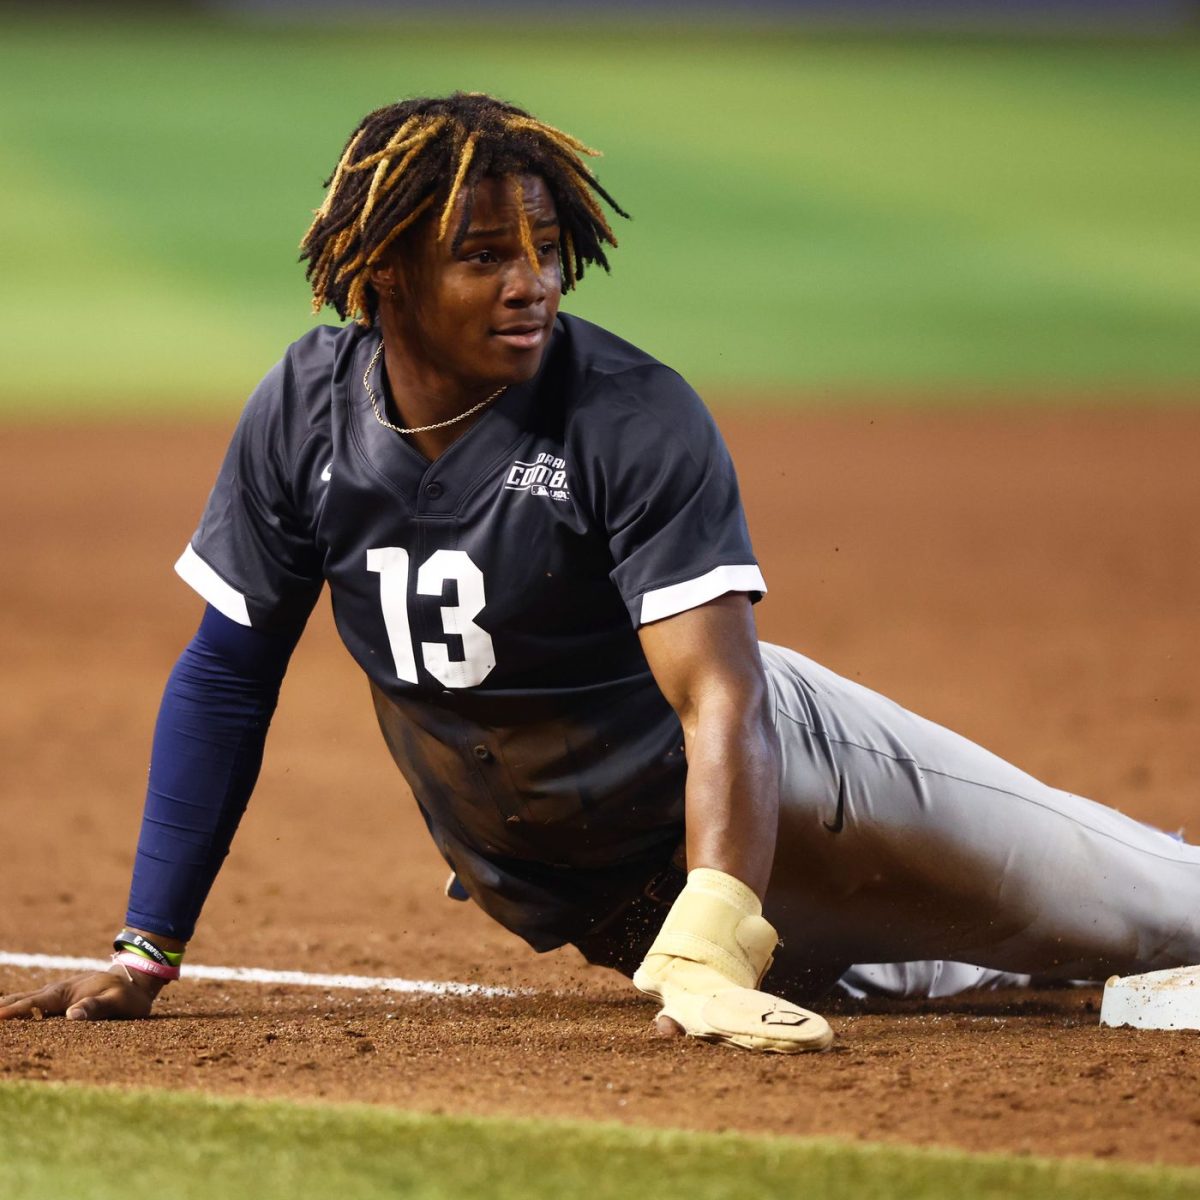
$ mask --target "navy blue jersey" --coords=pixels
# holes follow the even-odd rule
[[[212,605],[241,624],[282,632],[302,625],[327,580],[340,636],[369,678],[382,731],[441,851],[480,906],[541,950],[577,938],[653,876],[682,839],[685,764],[681,728],[650,674],[636,629],[734,590],[759,597],[765,588],[752,551],[731,461],[708,411],[680,376],[627,343],[583,320],[560,315],[540,371],[533,380],[510,388],[433,463],[374,416],[362,377],[380,341],[376,330],[320,327],[293,345],[247,404],[200,525],[176,569]],[[381,363],[371,381],[378,394],[387,392]]]

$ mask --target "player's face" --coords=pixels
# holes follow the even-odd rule
[[[536,176],[483,179],[475,189],[470,222],[459,248],[452,248],[452,235],[439,242],[436,221],[428,221],[398,267],[397,326],[410,354],[449,382],[462,387],[508,385],[530,379],[538,371],[562,295],[558,251],[560,232],[554,202],[544,182]],[[521,208],[529,225],[538,261],[535,269],[521,238]],[[448,229],[456,229],[465,201],[461,201]]]

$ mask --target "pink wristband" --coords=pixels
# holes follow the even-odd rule
[[[181,972],[180,968],[164,965],[130,951],[123,951],[112,954],[112,962],[119,964],[131,969],[154,976],[167,982],[179,979]]]

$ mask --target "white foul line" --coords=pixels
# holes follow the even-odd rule
[[[285,985],[334,989],[375,990],[414,994],[493,997],[513,996],[519,993],[511,989],[476,984],[339,974],[317,974],[299,971],[275,970],[252,967],[224,967],[187,964],[185,978],[219,981]],[[111,966],[110,960],[0,951],[0,966],[45,970],[106,970]]]

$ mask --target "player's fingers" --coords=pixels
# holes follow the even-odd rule
[[[67,1020],[91,1021],[128,1018],[146,1014],[136,1010],[136,1006],[123,994],[109,992],[98,995],[84,997],[73,1003],[66,1009],[65,1016]]]
[[[672,1038],[685,1036],[685,1031],[675,1020],[664,1014],[660,1014],[655,1020],[654,1024],[656,1035],[661,1038]]]
[[[152,997],[133,984],[128,984],[107,973],[97,973],[77,977],[46,986],[36,991],[14,994],[1,998],[0,1018],[37,1019],[43,1016],[57,1016],[65,1014],[71,1020],[88,1020],[147,1016],[151,1008]]]
[[[65,1014],[66,1020],[91,1020],[100,1019],[103,1015],[103,1004],[100,997],[86,997],[67,1008]]]
[[[35,1018],[50,1011],[48,1006],[52,998],[47,996],[48,989],[43,988],[34,991],[10,994],[0,997],[0,1019]]]
[[[115,982],[97,993],[81,996],[66,1007],[65,1015],[68,1020],[94,1020],[130,1019],[148,1016],[153,1002],[150,997],[135,986],[124,986],[119,982]]]

